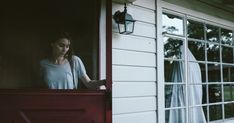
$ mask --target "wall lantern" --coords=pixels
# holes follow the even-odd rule
[[[135,20],[133,19],[131,15],[127,13],[127,11],[126,2],[124,5],[124,10],[125,11],[121,12],[119,10],[115,12],[114,16],[113,17],[118,26],[119,33],[122,34],[127,34],[125,35],[133,33],[134,29]]]

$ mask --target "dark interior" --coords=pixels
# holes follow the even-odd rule
[[[39,78],[39,63],[41,59],[43,59],[48,52],[50,36],[54,31],[60,30],[68,32],[72,38],[75,54],[79,56],[85,64],[86,70],[91,79],[97,79],[98,77],[98,29],[100,4],[99,0],[58,0],[24,1],[26,0],[12,1],[8,1],[0,2],[0,51],[0,88],[26,88],[39,87],[40,83]]]

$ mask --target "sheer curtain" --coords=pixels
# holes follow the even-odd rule
[[[178,107],[185,106],[185,90],[184,86],[180,85],[173,85],[172,90],[171,102],[170,107]],[[201,105],[202,103],[202,85],[190,85],[188,88],[188,95],[189,105]],[[198,63],[192,63],[190,62],[188,65],[188,84],[195,83],[201,83],[202,81],[201,76],[201,72],[200,67]],[[179,83],[184,82],[184,78],[182,77],[186,74],[184,74],[184,67],[182,62],[174,62],[173,69],[171,77],[172,82]],[[206,121],[202,107],[196,107],[191,110],[190,108],[189,111],[189,123],[206,123]],[[185,109],[177,109],[175,110],[170,110],[169,117],[169,123],[186,123],[186,114]],[[189,61],[196,61],[195,57],[193,55],[189,49],[187,51],[187,58]],[[182,50],[182,57],[184,57],[184,53]]]

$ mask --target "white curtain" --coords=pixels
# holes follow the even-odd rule
[[[172,89],[172,93],[170,107],[176,107],[185,106],[185,90],[184,86],[180,85],[173,85]],[[189,105],[201,105],[202,103],[202,85],[192,85],[188,87],[188,95]],[[201,72],[200,67],[198,63],[189,62],[188,67],[188,84],[193,83],[201,83],[202,81],[201,76]],[[206,123],[206,121],[202,107],[197,107],[189,109],[189,123]],[[184,74],[184,67],[182,62],[174,62],[173,70],[172,73],[171,78],[172,82],[179,83],[184,82],[184,78],[182,77],[186,74]],[[169,117],[169,123],[186,123],[186,113],[184,109],[180,109],[178,110],[170,110]],[[190,61],[196,61],[195,57],[193,55],[189,49],[187,51],[187,59]],[[184,53],[182,50],[182,57],[184,57]]]

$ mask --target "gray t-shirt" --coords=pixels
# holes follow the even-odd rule
[[[78,87],[78,78],[80,78],[85,75],[86,75],[86,71],[84,66],[80,58],[76,56],[73,56],[73,67],[74,81],[73,83],[73,78],[71,70],[70,64],[71,63],[67,62],[61,65],[57,65],[52,63],[47,59],[45,59],[40,62],[41,68],[42,76],[47,85],[50,89],[74,89]]]

